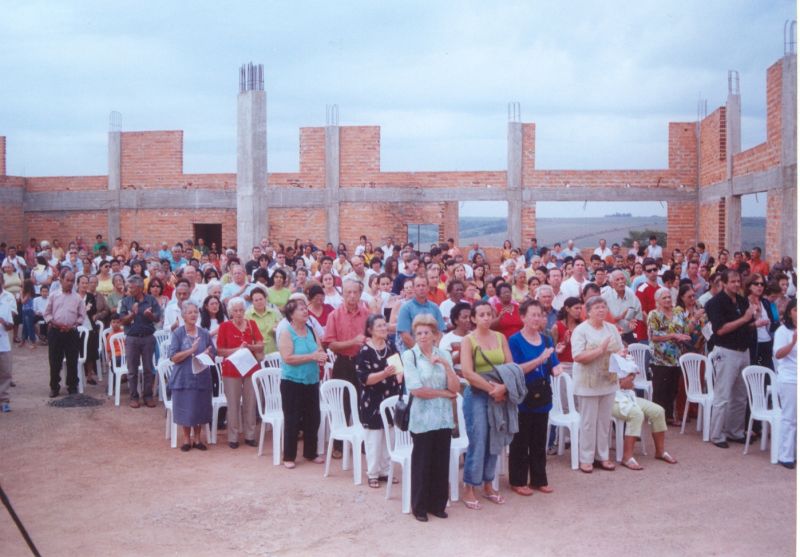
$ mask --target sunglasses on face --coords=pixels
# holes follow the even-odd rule
[[[753,282],[752,285],[757,286],[761,286],[761,287],[765,286],[765,283],[763,282]]]
[[[650,269],[645,269],[645,272],[649,272],[648,273],[652,272],[656,272],[658,270],[655,268],[648,268]]]

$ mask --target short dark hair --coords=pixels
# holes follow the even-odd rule
[[[465,302],[457,302],[451,309],[449,317],[452,324],[455,325],[455,322],[458,318],[459,314],[463,311],[471,311],[472,307],[469,303]]]
[[[519,307],[519,313],[521,317],[527,315],[528,310],[532,307],[536,307],[543,311],[542,305],[539,301],[529,298],[525,298],[521,303]]]

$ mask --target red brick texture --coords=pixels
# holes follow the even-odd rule
[[[0,136],[0,176],[5,176],[7,171],[6,170],[6,136]]]
[[[206,209],[201,211],[166,209],[148,209],[144,210],[120,210],[120,234],[126,241],[135,240],[144,245],[149,244],[157,248],[161,241],[175,242],[193,238],[194,224],[222,224],[222,242],[224,246],[236,245],[236,210]]]
[[[183,174],[183,131],[145,131],[141,132],[121,132],[121,188],[157,188],[174,187],[181,183]]]

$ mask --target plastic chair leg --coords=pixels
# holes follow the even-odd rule
[[[113,392],[113,387],[116,374],[111,371],[109,371],[109,375],[107,389],[107,394],[109,397],[112,396]]]
[[[762,432],[760,446],[760,450],[762,451],[766,450],[767,436],[767,432],[772,433],[770,425],[770,421],[766,420],[762,420]]]
[[[329,475],[330,464],[332,456],[333,446],[333,439],[332,435],[329,439],[327,450],[324,477],[328,477]]]
[[[780,418],[777,418],[775,421],[770,423],[770,462],[777,465],[778,461],[780,440],[781,439],[780,430]]]
[[[393,460],[390,464],[388,478],[387,482],[385,500],[389,500],[391,496],[392,482],[393,482],[395,465],[396,464]]]
[[[173,420],[170,412],[170,422],[171,448],[177,448],[177,424]]]
[[[450,500],[454,502],[458,501],[460,496],[459,489],[459,465],[460,455],[459,451],[451,450],[450,454],[449,465]]]
[[[703,422],[702,426],[703,432],[703,441],[707,443],[710,439],[710,432],[711,410],[712,404],[709,402],[705,402],[702,407],[702,418]],[[698,416],[701,415],[699,411]]]
[[[217,434],[219,407],[213,407],[212,416],[212,421],[210,431],[209,444],[217,444]]]
[[[410,495],[411,497],[411,466],[410,457],[404,460],[402,467],[402,482],[401,486],[402,492],[402,512],[405,514],[409,514],[411,510]]]
[[[261,422],[259,437],[259,443],[257,455],[258,457],[262,456],[263,452],[263,447],[265,432],[265,425],[266,425],[264,421]]]
[[[86,381],[85,374],[85,363],[80,361],[78,363],[78,380],[79,378],[78,392],[82,394],[85,392],[85,385]]]
[[[121,379],[121,374],[117,374],[115,378],[115,405],[118,406],[120,405],[120,401]]]
[[[362,485],[362,475],[361,471],[362,465],[361,451],[363,444],[363,439],[359,439],[354,441],[351,445],[352,446],[353,456],[354,484],[357,485]]]
[[[746,455],[748,452],[752,430],[753,418],[751,414],[748,424],[748,427],[746,436],[745,445],[743,452]]]
[[[281,444],[281,440],[283,428],[283,422],[277,421],[272,424],[273,430],[272,436],[273,450],[273,465],[277,466],[280,464],[282,448]]]
[[[573,470],[577,470],[579,466],[579,424],[574,424],[570,427],[571,441],[571,467]]]
[[[342,445],[342,470],[345,471],[349,470],[351,465],[350,461],[351,459],[351,448],[355,445],[348,441],[343,441]]]
[[[685,427],[688,415],[689,405],[688,400],[685,405],[680,433],[683,434],[685,433]]]
[[[171,422],[170,415],[170,411],[166,409],[165,428],[165,439],[169,439],[170,437],[170,420]]]

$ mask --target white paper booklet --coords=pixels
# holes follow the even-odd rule
[[[258,362],[252,354],[250,350],[246,348],[241,348],[232,354],[227,358],[234,366],[241,375],[245,376]]]
[[[202,372],[210,366],[216,365],[214,361],[207,353],[204,352],[199,355],[192,358],[192,370],[194,374],[198,374]]]
[[[631,374],[637,373],[638,368],[636,364],[633,360],[629,360],[617,354],[612,354],[611,356],[609,370],[611,373],[615,373],[621,378]]]

